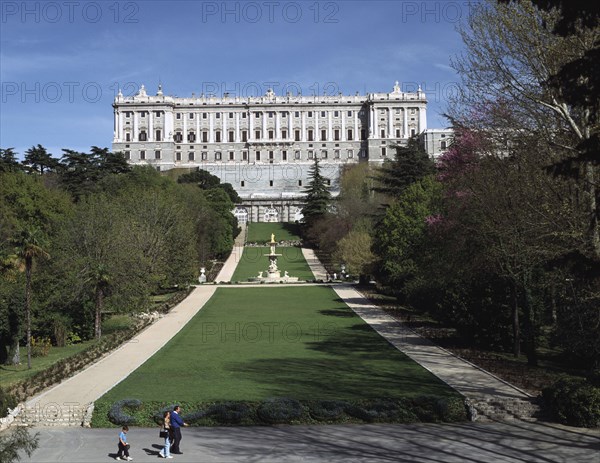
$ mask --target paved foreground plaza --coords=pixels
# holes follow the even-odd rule
[[[471,423],[446,425],[424,424],[400,425],[360,425],[184,428],[181,448],[184,454],[174,456],[173,462],[252,462],[271,463],[304,462],[359,462],[486,463],[560,463],[600,463],[600,432],[563,427],[552,424],[515,422],[479,424]],[[40,447],[30,459],[24,458],[22,462],[111,462],[116,454],[117,429],[40,428]],[[157,429],[143,429],[132,427],[128,434],[133,462],[151,462],[162,461],[157,455],[161,447]]]

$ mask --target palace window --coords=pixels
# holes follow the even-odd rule
[[[234,133],[235,135],[234,131],[229,131],[228,134],[228,141],[230,142],[234,142]]]
[[[162,134],[160,129],[156,130],[156,137],[155,141],[161,141],[161,136]]]
[[[189,143],[197,141],[196,140],[196,136],[194,132],[190,132],[189,131],[187,139]]]
[[[242,114],[242,118],[245,119],[247,115],[245,112],[243,113]]]
[[[396,129],[396,138],[400,138],[401,136],[401,131],[400,129]]]
[[[282,118],[286,118],[287,116],[287,112],[282,112],[281,115]]]
[[[309,150],[308,153],[308,158],[310,159],[314,159],[314,152],[311,150]]]
[[[181,152],[177,152],[175,153],[176,155],[176,161],[181,161]]]
[[[145,111],[141,111],[140,114],[141,118],[145,118],[146,114],[146,113]]]
[[[221,131],[215,131],[215,142],[219,143],[220,141],[221,143]]]
[[[381,132],[381,138],[385,138],[385,129],[382,129]]]
[[[203,114],[202,112],[202,117],[203,119],[207,119],[207,114],[205,111]]]
[[[352,149],[348,149],[347,152],[347,157],[350,158],[348,159],[353,158],[353,151]]]
[[[161,160],[161,152],[160,150],[156,150],[155,153],[155,159],[159,160],[160,158]]]
[[[269,151],[269,160],[273,160],[274,158],[274,153],[273,151]]]
[[[147,135],[145,131],[140,131],[139,136],[139,141],[147,141]]]
[[[269,130],[268,132],[268,136],[270,140],[273,140],[274,138],[274,132],[273,130]]]
[[[220,119],[221,113],[218,112],[216,113],[215,114],[216,119]]]
[[[234,115],[234,113],[230,112],[229,114],[229,118],[232,119],[233,119]]]
[[[248,136],[248,132],[245,130],[244,130],[241,132],[242,136],[242,142],[247,142]]]
[[[384,157],[386,156],[387,152],[386,148],[384,147],[382,147],[381,150],[381,156]]]
[[[229,159],[230,161],[234,161],[235,159],[235,155],[234,151],[230,151],[229,154]]]
[[[190,161],[194,161],[195,158],[194,153],[195,152],[189,152],[188,155],[188,160]]]
[[[243,151],[242,154],[242,159],[245,161],[249,160],[248,159],[248,153],[247,151]]]
[[[282,153],[282,159],[283,161],[287,161],[287,151],[283,150]]]
[[[301,153],[298,149],[296,152],[295,150],[294,156],[295,154],[295,159],[299,160],[300,158],[301,160]]]
[[[161,113],[163,112],[159,111],[155,111],[155,114],[156,118],[160,118],[161,117]]]
[[[335,129],[334,132],[334,139],[335,141],[339,141],[340,139],[340,133],[339,129]]]
[[[328,154],[327,150],[322,150],[321,153],[321,158],[323,159],[327,159],[328,155]]]
[[[352,111],[348,111],[347,113],[348,117],[352,117],[353,113]]]
[[[321,130],[321,141],[326,141],[327,139],[327,130]]]
[[[189,118],[190,120],[194,119],[194,113],[189,113]]]
[[[241,187],[245,187],[245,181],[241,181]]]
[[[313,117],[313,115],[312,111],[308,111],[308,117]]]
[[[255,159],[256,161],[260,161],[261,155],[260,151],[256,151],[255,154]]]
[[[287,139],[287,132],[286,130],[282,130],[282,139],[285,139],[283,140]]]
[[[361,129],[361,140],[365,140],[366,138],[366,131],[365,129]]]
[[[334,117],[339,117],[339,111],[334,111]]]
[[[325,111],[321,111],[321,117],[324,118],[326,117],[326,113]]]
[[[174,141],[177,143],[181,143],[183,140],[183,136],[181,132],[176,132],[174,136]]]
[[[261,138],[261,132],[260,130],[256,130],[255,133],[255,139],[257,139],[257,140]]]
[[[447,146],[446,141],[441,141],[440,145],[440,149],[443,150],[445,150]]]
[[[203,131],[202,134],[202,142],[207,143],[208,141],[208,131]]]
[[[131,158],[131,156],[130,151],[125,151],[124,154],[124,156],[126,160],[130,160]]]
[[[310,129],[308,131],[308,141],[313,141],[313,131],[314,130]]]
[[[222,156],[221,152],[215,152],[215,160],[219,161],[222,160]]]
[[[145,160],[146,158],[146,154],[145,150],[141,150],[140,153],[140,160]]]
[[[298,186],[302,186],[302,180],[298,180]]]
[[[347,132],[347,139],[351,141],[352,139],[353,141],[353,131],[352,129],[348,129]]]
[[[300,141],[300,138],[301,134],[300,130],[295,130],[295,141]]]
[[[270,180],[269,182],[269,186],[272,187],[273,187],[273,180]]]
[[[176,119],[180,120],[181,118],[181,113],[176,113]]]
[[[335,159],[339,159],[340,157],[340,151],[341,150],[338,149],[334,150],[334,157]]]
[[[127,142],[131,141],[131,136],[129,132],[128,132],[124,135],[126,136],[125,138]]]
[[[208,153],[206,151],[202,151],[204,152],[201,152],[201,160],[206,161],[208,158]]]
[[[300,117],[300,113],[299,111],[295,111],[295,117],[298,118]]]

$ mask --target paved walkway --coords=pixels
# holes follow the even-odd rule
[[[321,280],[325,281],[327,278],[327,272],[325,268],[319,260],[312,249],[306,248],[302,248],[302,253],[306,261],[316,280]]]
[[[242,258],[247,231],[247,225],[244,223],[239,225],[242,230],[236,238],[232,252],[224,264],[221,270],[215,279],[216,282],[224,282],[231,281],[233,275],[238,264]]]
[[[357,291],[351,287],[346,285],[332,286],[335,291],[345,303],[374,329],[398,349],[404,353],[452,387],[469,398],[479,398],[483,396],[491,396],[510,399],[528,399],[529,395],[517,388],[503,381],[489,373],[457,357],[406,327],[379,308],[373,305]]]
[[[281,463],[352,463],[356,462],[393,463],[415,462],[422,463],[600,463],[600,435],[598,431],[571,429],[556,426],[519,422],[482,424],[476,423],[445,425],[425,424],[403,425],[354,425],[184,428],[181,448],[184,455],[175,455],[173,462],[231,463],[242,462]],[[47,428],[40,430],[40,446],[31,459],[23,458],[23,462],[47,463],[70,462],[111,462],[116,454],[117,429]],[[131,455],[136,463],[161,461],[157,455],[161,447],[157,429],[132,428],[127,436],[132,446]]]

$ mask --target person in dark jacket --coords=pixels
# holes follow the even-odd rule
[[[188,426],[188,424],[184,422],[180,415],[181,410],[179,405],[176,405],[174,408],[170,418],[170,424],[173,435],[173,442],[171,448],[171,453],[176,454],[183,454],[180,450],[180,442],[182,438],[181,432],[180,428],[184,426]]]

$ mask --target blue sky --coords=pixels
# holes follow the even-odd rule
[[[113,123],[111,104],[119,87],[127,96],[144,83],[149,93],[154,93],[160,80],[166,94],[184,96],[205,92],[239,94],[245,96],[263,93],[272,85],[277,94],[298,89],[305,95],[320,93],[390,92],[397,79],[405,90],[414,90],[419,83],[428,94],[428,127],[444,127],[448,123],[442,116],[448,95],[456,88],[457,77],[449,65],[451,57],[461,52],[462,42],[455,28],[469,14],[466,1],[245,1],[241,2],[201,1],[56,1],[28,2],[3,0],[0,4],[1,13],[0,24],[0,148],[14,147],[20,154],[34,144],[43,144],[57,157],[63,148],[87,151],[91,145],[111,147]]]

